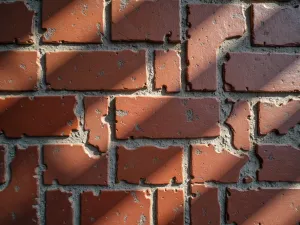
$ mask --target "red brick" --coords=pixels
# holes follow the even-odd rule
[[[5,147],[2,145],[0,145],[0,184],[1,184],[5,183],[6,179],[5,178],[5,171],[6,173],[5,166],[6,162],[5,155]]]
[[[42,97],[34,97],[33,99],[28,97],[8,97],[4,99],[0,99],[0,130],[8,137],[13,137],[17,138],[23,135],[32,136],[69,136],[72,130],[78,129],[78,120],[74,113],[74,109],[76,102],[75,96],[44,96]]]
[[[199,5],[189,5],[189,14],[188,19],[190,27],[188,32],[189,37],[187,50],[188,64],[187,77],[188,85],[190,90],[215,91],[217,87],[217,76],[216,53],[221,44],[227,39],[244,35],[246,25],[242,6],[234,5],[197,4]]]
[[[300,150],[288,145],[259,145],[257,148],[257,152],[260,158],[261,162],[261,167],[258,173],[258,181],[279,181],[296,182],[300,182],[300,166],[299,162],[300,156]]]
[[[226,122],[230,127],[232,131],[233,141],[233,145],[236,149],[249,150],[250,150],[251,145],[250,140],[250,107],[248,102],[243,100],[239,100],[239,101],[235,103],[232,110],[230,115],[227,119]]]
[[[246,164],[248,160],[248,156],[244,155],[243,157],[239,157],[232,154],[225,150],[220,153],[216,152],[213,145],[192,145],[191,154],[191,169],[192,183],[201,183],[209,181],[212,181],[226,183],[234,183],[238,182],[239,178],[240,171],[245,164]]]
[[[155,73],[155,88],[157,89],[161,89],[165,86],[166,92],[180,92],[181,84],[181,77],[180,58],[177,52],[171,50],[167,52],[161,50],[157,50],[156,52],[155,50],[155,61],[154,65]]]
[[[46,224],[48,225],[57,224],[69,225],[73,225],[73,211],[70,200],[68,199],[73,195],[70,193],[66,192],[62,192],[58,190],[52,190],[46,192]]]
[[[180,9],[178,0],[159,0],[151,1],[147,0],[135,1],[114,0],[112,3],[112,40],[117,41],[144,41],[163,42],[166,36],[170,42],[180,42]]]
[[[136,138],[140,138],[144,137],[149,138],[187,138],[210,137],[215,137],[220,134],[219,119],[219,101],[214,98],[187,98],[165,97],[116,97],[116,104],[117,113],[116,120],[116,136],[120,139],[125,139],[131,137]],[[123,112],[123,114],[118,114],[118,112]]]
[[[172,225],[184,225],[184,194],[182,190],[158,190],[157,195],[157,220],[158,224],[167,225],[167,224]]]
[[[225,64],[224,79],[225,77],[225,91],[257,92],[300,92],[300,74],[299,70],[300,62],[300,55],[296,55],[277,53],[247,53],[243,52],[239,53],[229,53],[230,60]]]
[[[17,148],[15,157],[12,162],[10,166],[11,172],[11,178],[8,186],[2,191],[0,191],[0,224],[7,225],[17,225],[21,224],[32,225],[39,225],[39,219],[37,216],[37,210],[34,206],[38,204],[37,197],[38,199],[38,181],[36,177],[36,170],[38,167],[38,150],[36,146],[32,146],[24,150]]]
[[[37,59],[37,52],[21,51],[5,51],[0,53],[0,91],[25,91],[36,90],[37,88],[38,75],[39,65]]]
[[[137,90],[146,87],[146,75],[145,52],[144,50],[136,52],[125,50],[127,51],[113,52],[106,51],[98,52],[100,51],[86,52],[54,52],[46,54],[46,79],[51,89],[60,90],[78,90],[82,91],[93,90],[120,90],[124,91],[129,90]]]
[[[8,43],[29,44],[33,44],[33,18],[34,12],[29,10],[23,2],[15,2],[13,3],[0,3],[0,28],[1,32],[0,41],[2,43]]]
[[[50,43],[68,42],[73,43],[100,43],[103,31],[103,18],[104,0],[61,0],[53,2],[53,0],[43,0],[42,17],[42,27],[47,31],[43,36],[43,42]]]
[[[255,45],[266,46],[300,46],[300,9],[292,6],[276,6],[265,4],[252,4],[252,40]]]
[[[81,225],[103,224],[108,225],[130,225],[128,224],[150,225],[150,200],[143,191],[101,191],[100,196],[96,196],[91,192],[84,192],[81,196]]]
[[[264,103],[260,102],[259,105],[259,119],[258,117],[259,133],[261,135],[265,135],[273,131],[277,131],[280,134],[287,134],[289,129],[293,128],[295,126],[300,123],[300,101],[292,100],[287,103],[277,106],[274,104],[268,103]]]
[[[183,149],[182,147],[173,146],[166,149],[150,146],[140,147],[134,150],[129,150],[122,146],[120,146],[117,153],[118,163],[117,179],[120,181],[123,180],[129,183],[139,184],[139,182],[142,178],[147,184],[169,184],[172,179],[177,183],[182,183],[182,171]]]
[[[230,189],[229,192],[229,196],[227,200],[227,207],[228,219],[227,223],[234,223],[238,225],[268,224],[277,225],[287,225],[298,224],[300,221],[299,209],[300,207],[300,190],[269,189],[261,190],[257,191],[253,190],[247,191],[241,191]]]
[[[43,176],[45,184],[51,184],[55,180],[62,185],[106,185],[108,177],[108,163],[107,156],[90,156],[86,153],[83,145],[73,145],[62,144],[58,145],[48,145],[44,146],[44,163],[47,168]]]
[[[191,205],[191,224],[202,224],[219,225],[220,223],[220,208],[218,200],[218,189],[216,188],[212,188],[206,187],[203,185],[191,185],[191,192],[194,196],[190,199]]]
[[[88,136],[88,143],[94,146],[95,147],[97,147],[100,152],[106,152],[108,149],[110,141],[110,131],[109,124],[105,121],[105,117],[106,117],[108,113],[108,109],[109,99],[108,97],[97,97],[89,96],[84,98],[85,116],[85,130],[89,131]]]

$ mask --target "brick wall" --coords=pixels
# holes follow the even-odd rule
[[[299,1],[201,0],[31,0],[19,2],[2,0],[0,4],[0,131],[0,225],[177,225],[224,224],[251,225],[294,225],[300,223],[300,12]]]

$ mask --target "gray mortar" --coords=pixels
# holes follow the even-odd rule
[[[69,186],[62,186],[56,183],[48,186],[44,185],[40,176],[37,179],[40,186],[39,195],[39,205],[37,209],[42,225],[45,225],[45,191],[58,189],[72,193],[71,201],[74,211],[74,225],[79,225],[80,217],[80,192],[91,191],[98,195],[101,190],[150,190],[151,207],[153,208],[153,217],[150,221],[152,225],[156,224],[156,187],[172,189],[183,188],[185,197],[185,224],[189,225],[191,220],[189,212],[190,208],[189,202],[191,195],[189,188],[190,178],[189,172],[190,168],[190,144],[214,144],[218,152],[224,149],[236,155],[248,155],[250,160],[241,171],[239,182],[235,184],[221,184],[209,181],[205,185],[209,187],[217,187],[219,191],[219,200],[221,211],[221,225],[227,224],[225,219],[226,213],[225,205],[226,197],[226,187],[242,190],[264,188],[271,188],[280,189],[284,188],[293,189],[300,189],[300,183],[282,182],[257,182],[256,173],[260,165],[259,161],[253,151],[256,144],[270,143],[277,144],[289,144],[299,148],[300,144],[299,138],[300,126],[296,126],[283,136],[278,136],[273,132],[265,136],[258,136],[256,123],[257,117],[257,102],[262,101],[278,104],[285,103],[290,99],[300,99],[300,95],[296,93],[232,93],[223,91],[222,70],[222,64],[227,61],[225,56],[227,52],[240,52],[244,51],[253,52],[300,53],[300,47],[251,47],[249,31],[250,26],[249,7],[252,0],[181,0],[181,37],[183,42],[179,44],[168,43],[166,38],[164,44],[150,43],[130,43],[124,42],[112,43],[110,39],[111,29],[110,24],[111,12],[111,0],[105,0],[104,30],[102,38],[103,44],[61,44],[57,45],[41,43],[41,38],[45,31],[41,27],[41,0],[27,0],[26,5],[37,12],[34,19],[35,31],[34,35],[35,44],[28,46],[19,46],[15,44],[1,45],[0,51],[17,50],[38,51],[40,68],[39,91],[33,93],[27,92],[1,92],[0,97],[11,96],[17,96],[76,95],[78,102],[75,113],[80,120],[80,127],[78,131],[74,131],[70,137],[24,137],[20,139],[8,139],[2,134],[0,138],[1,143],[6,145],[6,183],[0,186],[0,191],[7,187],[11,178],[11,173],[9,166],[15,155],[15,146],[18,145],[24,148],[31,145],[38,145],[40,153],[39,164],[36,173],[40,175],[45,168],[43,161],[43,153],[41,149],[44,144],[68,143],[85,144],[88,155],[98,155],[97,149],[87,143],[88,131],[84,131],[84,110],[82,100],[84,96],[110,96],[109,112],[105,119],[110,126],[111,131],[110,135],[111,141],[108,152],[109,166],[109,175],[108,186],[75,185]],[[157,139],[117,140],[115,134],[115,97],[124,95],[139,96],[171,96],[197,98],[210,97],[218,97],[222,104],[220,119],[221,129],[221,135],[217,138],[179,139]],[[45,53],[63,51],[119,51],[129,49],[136,51],[147,48],[147,88],[137,91],[120,91],[116,92],[108,91],[89,91],[85,92],[67,91],[58,91],[46,90],[45,73]],[[191,4],[203,4],[206,3],[216,3],[223,4],[234,3],[243,5],[245,9],[245,15],[247,19],[247,30],[242,37],[225,41],[219,48],[217,57],[218,69],[218,87],[216,92],[187,92],[185,88],[187,84],[186,79],[186,71],[187,65],[185,60],[187,45],[186,32],[188,28],[187,23],[187,14],[186,5]],[[122,182],[116,183],[116,148],[119,144],[131,149],[146,145],[152,145],[165,148],[171,145],[184,147],[183,172],[184,183],[175,185],[172,181],[167,185],[146,185],[142,183],[138,186]],[[155,49],[162,50],[174,49],[179,51],[181,58],[181,79],[182,87],[180,93],[172,94],[167,93],[163,90],[154,90],[153,55]],[[251,108],[251,138],[252,146],[251,151],[234,150],[232,143],[232,131],[224,122],[230,113],[232,104],[225,104],[226,98],[249,100]],[[294,0],[290,2],[282,3],[271,1],[273,6],[280,5],[297,5],[300,1]],[[242,178],[248,175],[254,178],[254,182],[247,184],[242,183]],[[3,0],[0,2],[13,2],[16,0]]]

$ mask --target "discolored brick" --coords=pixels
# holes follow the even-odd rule
[[[211,137],[215,137],[220,134],[219,119],[219,101],[214,98],[187,98],[165,97],[116,97],[116,110],[119,111],[125,112],[125,114],[119,115],[116,116],[116,135],[118,139],[126,139],[130,137],[137,138],[188,138]]]
[[[146,86],[146,75],[145,52],[144,50],[136,52],[125,50],[126,51],[113,52],[105,51],[77,52],[73,51],[65,52],[52,52],[46,54],[46,79],[50,89],[59,90],[77,90],[81,91],[96,90],[108,90],[121,91],[138,90]]]
[[[86,153],[83,145],[75,145],[62,144],[58,145],[44,145],[44,164],[46,165],[46,169],[43,174],[44,182],[46,184],[51,184],[55,180],[62,185],[106,185],[108,177],[108,163],[107,156],[90,156]]]
[[[6,162],[5,155],[6,150],[5,152],[5,146],[1,145],[0,146],[0,184],[2,184],[6,182],[5,173],[6,171],[5,166]]]
[[[216,152],[213,145],[192,145],[191,152],[191,169],[192,183],[201,183],[209,181],[219,182],[226,183],[234,183],[238,182],[239,178],[240,171],[245,164],[246,164],[248,160],[248,156],[244,155],[240,157],[233,155],[225,150],[220,153]]]
[[[139,181],[143,179],[146,184],[168,184],[173,178],[176,183],[182,183],[182,171],[183,149],[182,147],[174,146],[169,147],[166,149],[159,148],[154,146],[148,146],[140,147],[134,150],[130,150],[120,145],[117,152],[117,165],[118,163],[117,177],[118,181],[124,180],[129,183],[139,184]]]
[[[243,9],[241,5],[227,5],[205,4],[196,4],[194,5],[189,5],[189,12],[188,19],[190,28],[188,30],[188,36],[189,36],[187,48],[187,57],[188,61],[187,80],[189,90],[208,91],[215,91],[217,87],[217,64],[216,62],[217,58],[216,53],[221,44],[227,39],[241,36],[245,32],[246,22],[245,18],[243,14]]]
[[[237,52],[229,54],[229,61],[225,63],[224,72],[224,77],[225,81],[224,86],[225,91],[255,92],[300,92],[300,73],[299,69],[300,63],[300,55],[293,54],[273,53],[255,53]]]

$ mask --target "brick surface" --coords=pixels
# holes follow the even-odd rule
[[[46,97],[36,97],[32,98],[24,97],[9,97],[4,99],[0,99],[0,130],[8,137],[22,137],[22,135],[33,136],[66,136],[70,135],[71,131],[78,128],[78,120],[74,113],[74,109],[76,102],[75,96],[48,96]],[[53,113],[53,109],[55,109],[55,114]]]
[[[106,185],[108,177],[108,170],[107,166],[108,162],[106,156],[90,156],[86,153],[83,145],[65,145],[61,144],[59,145],[48,145],[44,146],[44,163],[46,166],[46,170],[43,175],[45,184],[51,184],[55,180],[62,185]]]
[[[189,98],[163,97],[117,97],[116,102],[116,108],[117,112],[116,121],[116,134],[118,139],[125,139],[130,137],[137,138],[145,137],[150,138],[185,138],[208,137],[214,137],[220,135],[219,120],[219,103],[217,99],[213,98],[201,98],[203,99]],[[118,112],[124,112],[123,114],[119,114]]]
[[[112,40],[117,41],[142,41],[163,42],[166,36],[170,42],[180,42],[180,33],[179,0],[162,0],[150,1],[146,0],[138,1],[114,0],[112,3],[112,22],[111,26],[112,32]]]
[[[142,147],[132,150],[127,149],[121,145],[117,150],[118,165],[117,178],[119,181],[123,180],[129,183],[139,184],[139,181],[143,179],[146,184],[168,184],[173,178],[175,183],[182,183],[182,169],[183,151],[182,147],[170,147],[166,149],[159,148],[152,146],[148,146]]]
[[[238,5],[226,5],[204,4],[199,5],[189,5],[189,14],[188,19],[190,27],[188,31],[189,38],[188,41],[187,54],[188,64],[187,79],[190,90],[212,91],[216,90],[217,84],[217,67],[216,62],[217,58],[216,56],[217,50],[223,42],[227,39],[240,36],[245,32],[245,20],[243,13],[242,7]]]
[[[103,20],[104,0],[98,0],[97,1],[91,0],[62,0],[53,2],[53,0],[43,0],[42,17],[42,26],[46,31],[43,36],[43,42],[50,43],[68,42],[73,43],[100,43],[103,31]]]
[[[225,150],[220,153],[216,152],[213,145],[192,145],[191,154],[191,174],[193,183],[201,183],[209,181],[212,181],[226,183],[233,183],[238,182],[239,178],[240,171],[245,164],[248,160],[247,156],[240,157],[233,155]]]
[[[146,225],[150,225],[150,199],[147,198],[147,193],[140,191],[102,191],[99,196],[95,196],[92,192],[84,192],[81,196],[81,225],[103,224],[112,225],[141,224]]]
[[[177,52],[175,51],[167,51],[169,52],[161,51],[155,51],[155,62],[154,66],[155,80],[155,87],[156,89],[160,89],[164,87],[166,90],[166,92],[180,92],[181,84],[181,77],[180,58]]]
[[[114,52],[105,51],[81,52],[54,52],[46,54],[46,78],[49,88],[56,90],[78,90],[82,91],[93,90],[137,90],[145,87],[146,81],[145,51],[141,51],[135,52],[127,50],[126,51]]]
[[[4,182],[6,181],[5,174],[6,171],[5,166],[6,162],[5,155],[5,148],[4,146],[0,146],[0,184],[6,183]]]
[[[259,132],[260,135],[265,135],[273,131],[275,131],[280,134],[284,134],[288,133],[289,129],[293,128],[295,126],[300,123],[300,101],[293,100],[279,106],[269,103],[264,103],[260,102],[258,108],[259,116],[258,120]]]
[[[38,71],[39,67],[37,59],[37,52],[21,51],[5,51],[0,53],[0,91],[28,91],[37,89],[38,75]]]
[[[158,190],[157,195],[157,223],[160,224],[184,225],[184,194],[182,190],[177,191],[171,190]]]
[[[28,225],[39,225],[39,220],[37,214],[37,210],[34,206],[38,204],[37,197],[38,199],[38,181],[36,177],[36,169],[38,166],[38,156],[39,158],[38,150],[36,146],[32,146],[25,149],[21,149],[17,148],[15,157],[10,165],[11,173],[11,179],[7,187],[2,191],[0,191],[0,224],[7,225],[25,224]]]
[[[300,11],[299,7],[287,6],[283,6],[271,7],[267,4],[253,4],[252,9],[252,40],[255,45],[266,46],[300,46]]]
[[[300,56],[291,54],[261,53],[249,53],[244,52],[240,53],[229,53],[230,60],[225,64],[225,70],[224,74],[225,82],[225,91],[257,92],[300,92],[300,78],[299,74]]]
[[[0,28],[1,30],[0,43],[10,43],[27,44],[31,44],[34,42],[33,37],[33,18],[34,12],[29,10],[23,2],[16,2],[12,3],[0,3]]]
[[[299,149],[297,149],[291,146],[285,145],[259,145],[257,148],[257,153],[261,160],[261,167],[258,173],[258,181],[275,181],[300,182],[300,177],[297,175],[300,174],[300,167],[299,163],[300,153]]]
[[[106,152],[108,149],[110,141],[110,130],[109,126],[110,125],[105,122],[105,117],[107,116],[108,112],[108,105],[109,99],[106,97],[95,97],[89,96],[84,98],[85,116],[85,124],[84,128],[89,132],[88,135],[88,143],[96,147],[97,147],[100,152]]]

